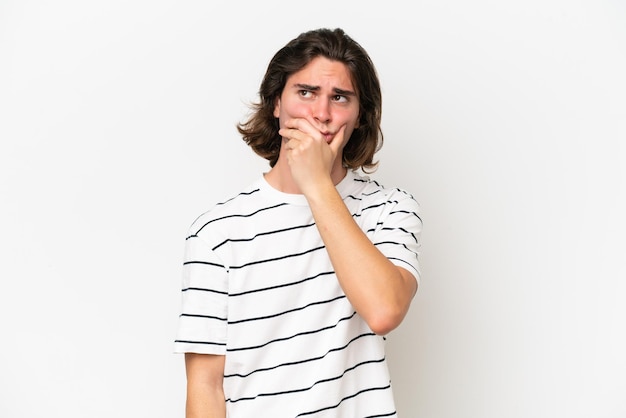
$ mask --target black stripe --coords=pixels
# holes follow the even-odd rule
[[[349,198],[356,201],[362,201],[363,199],[359,197],[357,197],[351,194],[350,194],[345,197],[348,198]]]
[[[349,320],[355,316],[356,312],[354,312],[350,315],[339,319],[336,324],[325,327],[315,330],[307,331],[299,333],[286,337],[275,339],[259,345],[253,346],[234,348],[229,348],[228,350],[229,352],[242,351],[254,349],[258,349],[269,345],[276,342],[280,342],[285,341],[305,335],[309,335],[321,332],[337,327],[338,324],[346,320]],[[374,334],[362,334],[365,335],[376,335]],[[245,376],[238,375],[238,376],[245,377]],[[248,374],[254,373],[254,371]]]
[[[378,184],[378,181],[368,178],[354,178],[354,181],[357,182],[366,183],[370,183],[374,184],[378,187],[380,188],[381,186],[379,182]]]
[[[419,243],[419,241],[413,232],[411,232],[402,227],[384,227],[379,230],[382,231],[392,231],[399,230],[411,236],[416,243]],[[384,224],[383,222],[377,222],[376,227],[368,229],[365,233],[371,233],[376,232],[376,228],[381,225],[385,225]]]
[[[405,233],[410,235],[414,240],[417,243],[419,243],[419,241],[416,236],[413,232],[409,231],[402,227],[398,227],[400,228],[383,228],[383,230],[392,230],[399,229]]]
[[[265,232],[257,234],[250,238],[228,239],[223,241],[211,249],[215,250],[228,242],[245,242],[252,241],[256,238],[263,236],[275,234],[303,228],[307,228],[315,225],[315,223],[310,223],[312,224],[303,225],[276,230],[270,231]]]
[[[324,246],[320,246],[300,253],[296,253],[274,258],[267,259],[250,262],[239,266],[231,266],[230,269],[232,270],[239,269],[253,265],[276,261],[299,256],[307,254],[325,248]]]
[[[320,380],[314,383],[309,387],[293,389],[287,391],[262,393],[252,397],[247,397],[236,399],[227,399],[226,402],[235,403],[242,401],[253,400],[260,397],[275,396],[309,391],[318,384],[326,383],[341,379],[345,374],[358,368],[364,365],[385,362],[384,356],[382,359],[370,360],[359,363],[347,369],[340,375]],[[337,405],[331,407],[327,407],[316,411],[303,413],[296,416],[308,415],[330,409],[336,408],[342,402],[347,399],[357,396],[361,393],[373,390],[386,389],[390,387],[390,385],[384,388],[368,388],[342,399]]]
[[[259,187],[249,192],[242,192],[226,200],[226,201],[219,202],[214,206],[218,206],[223,205],[241,196],[249,196],[260,191]],[[193,225],[194,224],[201,218],[210,212],[212,210],[210,210],[203,213],[196,218],[192,224]]]
[[[410,214],[416,217],[420,220],[421,223],[424,223],[423,222],[420,216],[416,213],[412,211],[400,210],[396,210],[398,211],[392,211],[391,210],[390,215],[398,213]]]
[[[365,417],[363,418],[378,418],[394,416],[397,414],[397,411],[394,411],[389,413],[383,414],[373,415]]]
[[[193,234],[187,237],[186,239],[189,239],[193,237],[197,237],[197,236],[201,231],[203,229],[208,225],[214,222],[230,218],[244,218],[253,216],[263,211],[274,209],[283,206],[287,205],[287,203],[281,203],[276,205],[259,209],[255,211],[248,214],[239,214],[229,215],[213,219],[209,221],[204,224]]]
[[[398,245],[403,247],[409,251],[413,252],[415,255],[415,253],[408,248],[404,243],[401,243],[393,241],[383,241],[379,242],[375,242],[374,244],[375,246],[389,244],[394,245]]]
[[[220,294],[224,295],[228,295],[228,292],[224,291],[218,291],[213,289],[203,288],[191,287],[186,288],[182,289],[182,292],[189,291],[202,291]]]
[[[412,270],[415,270],[415,267],[406,261],[405,260],[393,257],[388,257],[389,260],[396,260],[402,262],[411,267]]]
[[[212,266],[224,268],[226,267],[223,265],[211,262],[194,260],[190,260],[192,261],[187,261],[183,263],[183,265],[196,264],[210,265]]]
[[[248,294],[265,291],[272,290],[280,288],[292,286],[304,283],[304,282],[312,280],[325,275],[331,275],[335,273],[334,271],[330,271],[326,272],[322,272],[313,276],[308,277],[304,279],[294,282],[287,283],[273,286],[246,291],[238,293],[233,293],[228,296],[232,297],[240,296]]]
[[[180,317],[190,317],[208,319],[213,319],[221,321],[225,321],[228,319],[215,316],[208,315],[194,314],[182,313],[181,312]]]
[[[241,196],[249,196],[255,193],[260,191],[260,189],[258,188],[248,192],[242,192],[235,196],[222,202],[217,203],[216,206],[224,205],[225,204]]]
[[[344,294],[331,299],[323,301],[313,302],[304,306],[292,309],[282,312],[266,316],[252,318],[248,318],[235,321],[229,321],[228,324],[230,325],[259,320],[271,319],[276,317],[295,312],[300,311],[312,306],[320,305],[334,302],[334,301],[346,298]]]
[[[374,189],[376,190],[370,192],[366,192],[360,191],[360,196],[370,197],[383,192],[385,190],[381,189]],[[357,197],[351,194],[346,197],[349,197],[355,200],[360,201],[364,200],[363,197]]]
[[[386,242],[382,242],[373,244],[376,246],[385,244],[400,245],[402,246],[408,251],[416,257],[414,258],[418,261],[419,257],[418,253],[414,251],[409,249],[405,244],[388,241]],[[394,257],[389,257],[391,256],[387,257],[389,260],[396,260],[404,262],[404,263],[412,266],[413,267],[410,263],[403,259],[401,259]]]
[[[399,203],[396,201],[384,201],[386,202],[377,203],[379,204],[367,206],[361,209],[361,213],[365,212],[366,210],[375,209],[381,207],[383,207],[390,203]]]
[[[371,336],[378,336],[373,333],[366,333],[353,338],[348,343],[341,347],[337,347],[329,350],[324,355],[293,362],[283,363],[275,366],[259,369],[254,370],[246,374],[241,374],[225,375],[224,378],[231,378],[236,377],[245,378],[255,373],[273,370],[283,367],[307,363],[309,362],[321,360],[331,353],[333,352],[340,351],[345,349],[353,342],[361,338]],[[234,350],[227,349],[228,353],[229,352]],[[327,327],[332,329],[334,327]]]
[[[381,390],[385,390],[390,389],[390,385],[382,387],[377,387],[364,389],[352,395],[343,398],[338,404],[324,408],[313,411],[302,413],[297,415],[296,418],[298,417],[315,414],[327,410],[334,409],[340,406],[342,402],[347,400],[358,396],[361,394],[372,391]]]
[[[212,345],[223,346],[227,345],[225,343],[221,343],[204,341],[181,340],[180,340],[175,340],[175,343],[184,343],[195,344]]]
[[[379,203],[378,204],[369,206],[362,208],[361,213],[367,210],[373,209],[390,204],[394,204],[396,205],[400,203],[398,200],[387,200],[387,201]],[[416,216],[421,220],[421,219],[415,212],[411,211],[401,210],[397,210],[395,211],[390,211],[389,215],[397,213],[407,213],[412,214]]]

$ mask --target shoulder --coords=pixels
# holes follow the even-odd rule
[[[259,207],[261,203],[262,188],[259,180],[256,180],[237,193],[225,197],[219,200],[211,207],[207,210],[201,213],[190,225],[189,230],[189,235],[197,235],[211,225],[215,224],[219,224],[228,219],[238,217],[242,217]]]
[[[390,205],[399,204],[414,207],[416,211],[419,210],[419,204],[412,194],[408,190],[398,187],[388,187],[376,180],[357,172],[350,172],[351,183],[349,189],[350,196],[357,198],[369,204],[383,204]]]

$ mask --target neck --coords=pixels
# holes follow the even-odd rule
[[[279,158],[276,164],[265,175],[266,181],[274,188],[284,193],[295,194],[302,194],[300,189],[293,178],[289,167],[287,161]],[[339,160],[339,164],[335,164],[330,174],[332,182],[335,186],[343,180],[347,173],[347,169],[341,165],[341,160]]]

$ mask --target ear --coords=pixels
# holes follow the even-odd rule
[[[273,114],[275,118],[278,118],[280,113],[280,99],[278,96],[275,100],[275,105],[274,109]]]

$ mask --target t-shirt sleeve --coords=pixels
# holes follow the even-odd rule
[[[174,348],[174,353],[226,354],[228,301],[228,275],[227,268],[215,253],[201,237],[192,235],[186,239],[182,277],[181,302],[181,311]]]
[[[401,190],[397,190],[388,196],[375,233],[373,237],[373,242],[380,251],[394,264],[411,272],[419,283],[421,275],[419,259],[421,244],[422,221],[418,202],[407,192]]]

